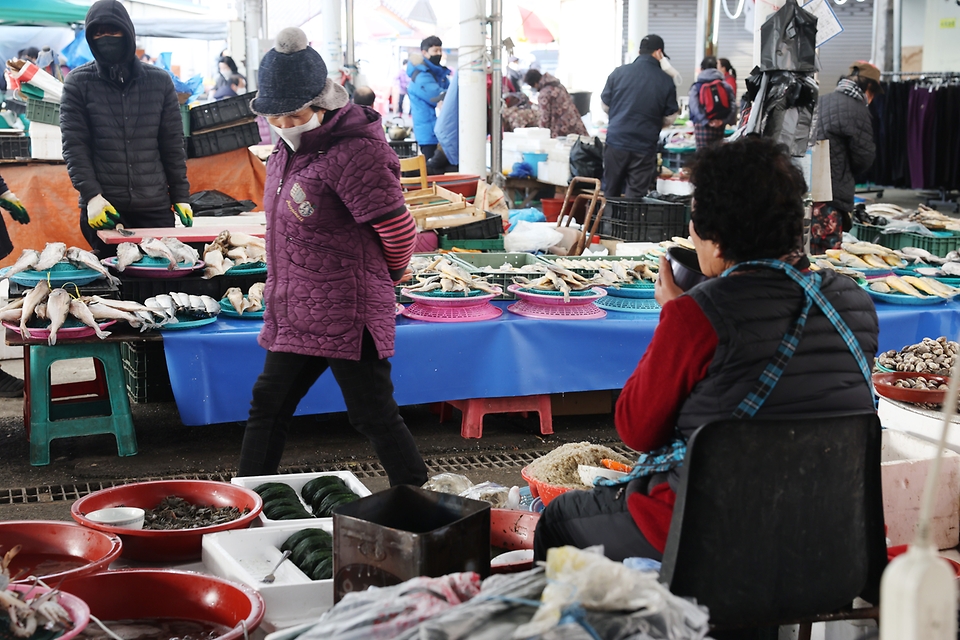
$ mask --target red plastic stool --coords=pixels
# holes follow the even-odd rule
[[[440,423],[450,418],[450,405],[462,411],[461,436],[465,438],[481,438],[483,418],[486,414],[497,413],[517,413],[538,412],[540,419],[540,429],[542,435],[553,434],[552,419],[551,398],[549,394],[515,397],[482,398],[448,401],[440,403]]]

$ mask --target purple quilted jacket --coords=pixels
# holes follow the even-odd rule
[[[266,309],[259,344],[268,350],[359,361],[364,327],[370,331],[382,359],[394,355],[395,320],[394,290],[378,235],[368,222],[405,206],[399,180],[399,160],[384,138],[379,115],[371,109],[349,103],[319,128],[302,135],[300,149],[293,154],[281,140],[268,162],[264,201],[267,219],[268,276],[265,289]]]

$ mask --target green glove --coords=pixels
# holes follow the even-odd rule
[[[101,195],[97,195],[87,204],[87,222],[90,227],[96,230],[108,229],[112,229],[119,223],[120,215],[112,205]]]
[[[25,208],[17,196],[8,190],[0,195],[0,207],[7,209],[10,213],[12,218],[21,224],[28,224],[30,221],[29,216]]]
[[[191,205],[187,203],[176,203],[173,207],[175,212],[179,217],[182,224],[186,227],[191,227],[193,223],[193,213]]]

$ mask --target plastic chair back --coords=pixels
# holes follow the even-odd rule
[[[710,609],[711,623],[719,627],[742,627],[784,623],[847,608],[858,595],[878,605],[879,582],[886,560],[880,476],[881,429],[876,414],[871,413],[835,417],[773,420],[725,421],[704,425],[690,438],[662,565],[661,580],[677,595],[692,597]]]

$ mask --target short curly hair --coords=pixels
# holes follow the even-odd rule
[[[697,235],[718,244],[724,259],[737,263],[757,259],[777,259],[799,248],[802,242],[803,218],[803,198],[807,188],[801,171],[793,161],[786,147],[766,138],[748,136],[734,142],[709,147],[697,152],[690,167],[690,181],[696,186],[691,217]]]

